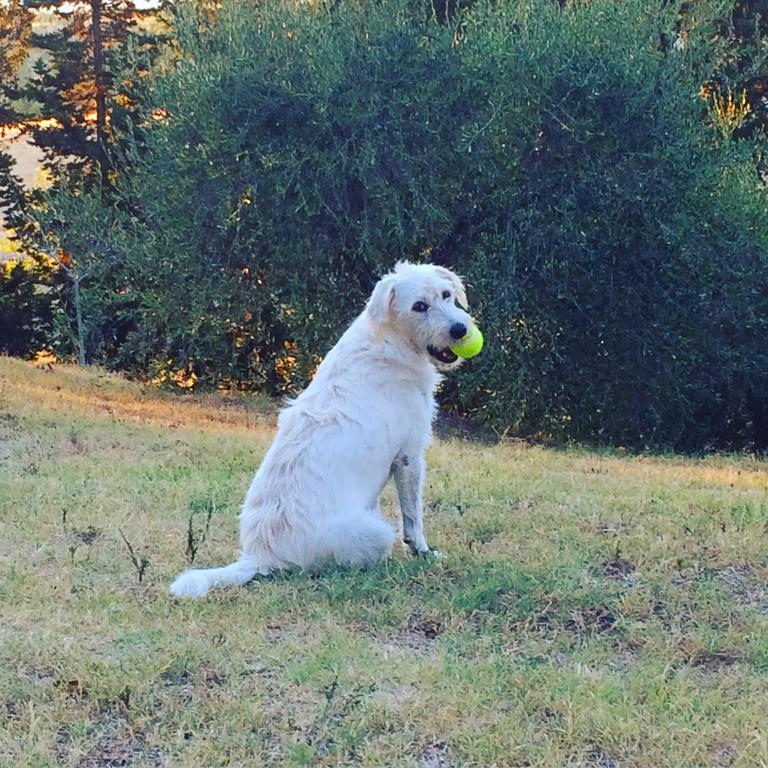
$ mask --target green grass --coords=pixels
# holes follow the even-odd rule
[[[720,457],[703,460],[550,450],[511,443],[489,446],[448,439],[430,449],[426,499],[426,534],[445,559],[414,559],[402,552],[369,571],[330,569],[317,575],[285,574],[194,602],[172,602],[167,584],[185,565],[189,520],[198,545],[197,565],[229,563],[237,549],[236,517],[244,492],[274,430],[274,415],[267,404],[246,398],[165,396],[96,370],[59,367],[45,371],[15,360],[0,359],[0,764],[11,766],[453,766],[744,766],[768,766],[765,719],[768,696],[768,465],[749,457]],[[131,543],[137,564],[147,560],[141,580],[122,535]],[[388,491],[385,508],[393,514],[393,496]]]

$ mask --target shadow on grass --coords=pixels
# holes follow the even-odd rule
[[[561,633],[579,639],[616,630],[619,624],[618,588],[610,583],[605,585],[585,583],[579,570],[528,570],[506,560],[481,560],[471,557],[446,559],[395,557],[368,569],[326,567],[311,575],[299,572],[278,574],[269,580],[272,587],[264,597],[274,614],[291,611],[318,618],[324,616],[364,626],[372,631],[411,626],[415,617],[423,616],[445,627],[470,625],[477,631],[509,631],[520,628],[541,633]],[[258,583],[251,590],[260,590]]]

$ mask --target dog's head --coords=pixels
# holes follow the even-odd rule
[[[447,268],[428,264],[415,265],[403,262],[397,264],[393,272],[382,278],[374,289],[367,306],[368,317],[375,330],[386,328],[399,334],[416,350],[425,354],[438,368],[449,369],[459,364],[460,360],[450,349],[450,345],[464,337],[471,325],[472,320],[465,310],[467,306],[466,293],[461,279]]]

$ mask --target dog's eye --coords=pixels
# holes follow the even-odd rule
[[[443,290],[442,297],[444,299],[448,299],[452,296],[451,295],[450,291],[446,290],[444,292]]]
[[[412,311],[422,313],[428,311],[428,306],[425,302],[421,301],[416,301],[412,307]]]

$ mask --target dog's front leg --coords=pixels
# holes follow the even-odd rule
[[[423,528],[423,502],[422,493],[425,471],[425,462],[423,456],[419,454],[403,453],[396,458],[392,468],[398,495],[403,524],[403,535],[404,541],[414,554],[426,554],[431,551],[425,539]]]

